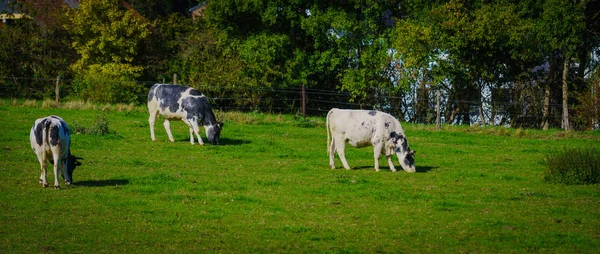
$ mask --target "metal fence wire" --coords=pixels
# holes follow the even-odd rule
[[[530,127],[538,128],[542,120],[542,99],[534,96],[523,99],[516,99],[506,95],[493,99],[489,96],[481,96],[481,100],[458,100],[451,98],[444,90],[440,96],[439,109],[435,90],[419,91],[415,88],[410,91],[392,95],[384,93],[361,96],[354,96],[350,92],[335,90],[327,90],[298,87],[279,88],[249,87],[199,86],[195,88],[201,91],[211,100],[213,108],[224,111],[240,111],[247,112],[251,111],[275,113],[302,114],[312,116],[324,116],[332,108],[380,110],[391,114],[404,121],[414,123],[435,123],[437,119],[437,110],[440,110],[440,123],[445,124],[481,124],[504,125]],[[82,98],[78,94],[76,81],[69,79],[53,79],[10,77],[0,77],[0,95],[5,98],[74,100],[89,100],[94,102],[94,98]],[[141,94],[135,104],[145,104],[146,93],[153,84],[163,82],[145,81],[137,82]],[[561,117],[560,112],[561,103],[553,102],[550,106],[552,110],[548,118],[555,126],[560,124]]]

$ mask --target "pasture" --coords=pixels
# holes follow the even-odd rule
[[[146,112],[141,108],[123,111],[12,106],[4,101],[0,109],[0,253],[154,253],[177,252],[273,253],[277,252],[310,253],[318,252],[345,253],[403,252],[412,253],[450,253],[467,252],[500,253],[530,252],[591,253],[600,250],[600,185],[571,186],[546,183],[543,179],[544,154],[566,147],[599,147],[600,133],[565,133],[558,131],[513,130],[494,127],[446,127],[438,132],[431,126],[403,124],[410,145],[416,152],[417,173],[389,172],[385,159],[381,158],[382,171],[373,171],[372,148],[348,148],[346,155],[352,170],[345,170],[336,156],[337,170],[328,167],[324,118],[303,119],[285,115],[227,113],[220,145],[190,146],[188,128],[181,122],[172,122],[171,126],[176,143],[169,142],[160,119],[156,125],[157,141],[151,143]],[[72,153],[84,159],[73,175],[74,186],[61,185],[62,189],[42,188],[38,183],[40,172],[39,165],[29,143],[29,131],[35,119],[52,114],[60,115],[71,125],[92,126],[98,114],[106,114],[111,133],[106,135],[72,134]]]

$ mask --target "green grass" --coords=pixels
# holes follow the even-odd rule
[[[142,109],[127,111],[107,110],[110,132],[106,135],[72,135],[72,153],[85,159],[74,173],[74,186],[61,185],[62,189],[43,188],[38,184],[39,164],[29,144],[29,131],[36,118],[55,114],[86,127],[93,126],[100,109],[60,109],[12,106],[0,103],[0,218],[0,253],[102,253],[233,252],[256,253],[291,252],[371,253],[375,252],[440,253],[476,252],[492,253],[539,252],[574,253],[594,253],[600,249],[600,185],[552,185],[544,181],[544,153],[565,147],[597,147],[600,141],[599,132],[566,133],[558,131],[510,130],[502,128],[446,127],[441,132],[428,125],[404,125],[411,147],[417,151],[416,160],[418,173],[390,172],[386,166],[379,172],[373,171],[372,148],[347,148],[347,159],[353,170],[344,170],[336,157],[337,169],[329,169],[326,148],[326,134],[323,118],[311,118],[307,121],[291,116],[227,113],[220,146],[190,146],[187,127],[180,121],[171,124],[176,143],[169,142],[161,121],[156,124],[157,141],[151,143],[146,113]]]

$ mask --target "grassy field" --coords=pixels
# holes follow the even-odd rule
[[[411,148],[416,150],[417,173],[391,172],[382,158],[382,172],[373,171],[372,148],[347,148],[347,160],[354,170],[344,170],[336,157],[337,169],[329,169],[326,148],[326,132],[323,118],[298,119],[293,116],[230,113],[224,114],[225,125],[220,146],[193,146],[189,144],[189,132],[182,122],[171,124],[177,143],[169,142],[161,121],[157,124],[157,141],[151,143],[146,113],[140,110],[122,110],[118,108],[76,109],[13,106],[4,101],[0,109],[0,253],[111,253],[228,252],[257,253],[290,252],[370,253],[374,252],[441,253],[475,252],[488,253],[540,252],[575,253],[597,253],[600,248],[600,185],[569,186],[546,183],[543,179],[545,154],[566,147],[597,147],[600,143],[600,133],[565,133],[558,131],[513,130],[501,128],[449,127],[437,132],[432,126],[404,124]],[[74,186],[61,185],[63,189],[43,188],[38,184],[39,165],[29,143],[29,131],[35,119],[52,114],[61,115],[70,125],[93,126],[99,114],[106,114],[112,134],[105,135],[73,134],[72,153],[85,159],[74,173]]]

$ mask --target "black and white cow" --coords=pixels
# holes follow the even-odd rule
[[[39,181],[43,187],[48,187],[46,164],[49,160],[54,166],[54,185],[56,189],[60,188],[58,177],[59,171],[67,184],[71,184],[73,171],[77,165],[76,158],[70,154],[70,145],[71,141],[69,128],[66,122],[61,118],[57,116],[48,116],[48,117],[37,119],[30,131],[30,140],[32,148],[36,154],[41,167],[41,175]]]
[[[175,142],[170,129],[170,120],[181,120],[189,126],[190,130],[190,141],[193,146],[194,143],[194,132],[200,145],[204,144],[200,136],[199,131],[198,121],[200,121],[205,130],[207,138],[210,143],[215,145],[219,143],[221,130],[223,126],[223,122],[217,122],[207,98],[199,91],[189,87],[166,84],[154,84],[150,90],[148,97],[149,120],[151,136],[152,141],[156,140],[154,130],[154,125],[159,112],[165,119],[164,126],[171,142]]]
[[[389,166],[392,173],[396,171],[392,161],[392,155],[395,153],[403,169],[408,172],[415,172],[414,157],[415,151],[410,149],[404,132],[399,121],[389,114],[374,110],[346,110],[333,108],[329,111],[326,120],[328,139],[328,152],[330,160],[330,166],[335,169],[334,158],[335,152],[337,152],[343,164],[344,168],[350,169],[345,157],[345,144],[346,142],[355,147],[359,147],[374,146],[375,170],[379,171],[379,164],[378,160],[382,151],[383,151],[388,161]]]

